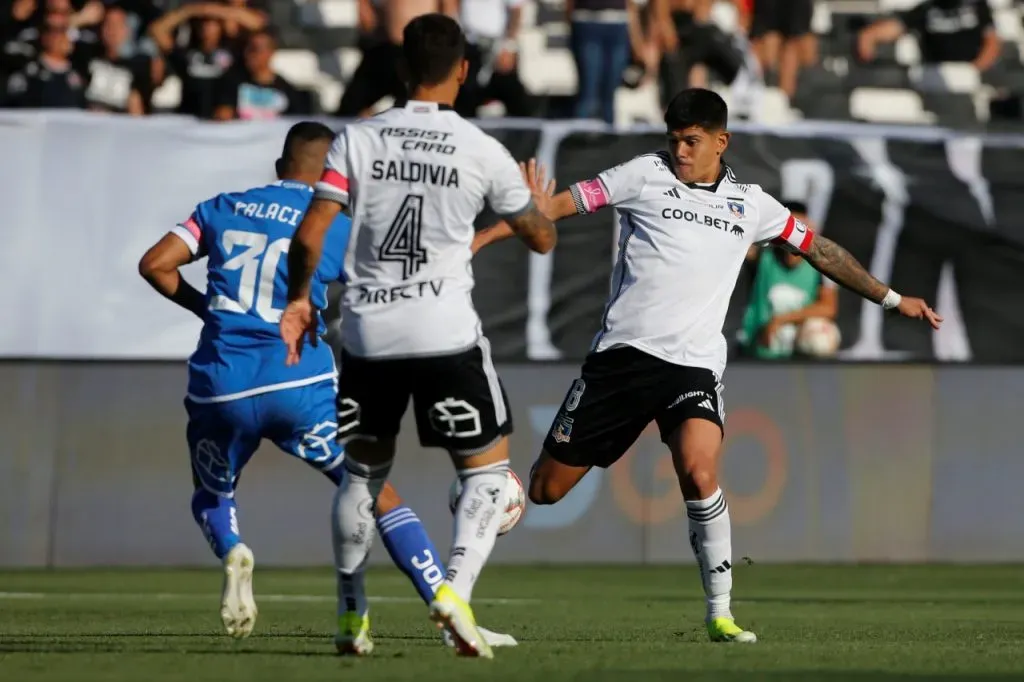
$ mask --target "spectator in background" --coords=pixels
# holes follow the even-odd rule
[[[892,42],[909,32],[918,38],[923,63],[932,65],[947,62],[969,62],[980,72],[988,71],[997,61],[1001,50],[1000,41],[994,27],[991,10],[986,0],[926,0],[918,5],[893,17],[877,21],[864,28],[858,36],[858,51],[860,59],[866,62],[874,60],[876,47],[879,43]]]
[[[793,353],[799,327],[802,323],[811,318],[835,319],[838,311],[838,293],[835,283],[824,277],[798,254],[781,249],[763,249],[752,247],[747,259],[756,261],[757,268],[740,335],[742,347],[747,355],[766,359],[790,357]],[[790,202],[785,204],[796,219],[813,229],[804,203]]]
[[[311,113],[310,98],[272,70],[271,61],[276,50],[276,39],[269,29],[264,28],[249,34],[242,62],[224,75],[217,85],[217,104],[214,111],[214,118],[218,120],[266,120],[285,115],[307,115]]]
[[[659,57],[657,43],[650,38],[656,35],[656,21],[652,25],[652,29],[645,34],[640,15],[640,3],[636,0],[565,0],[566,14],[570,27],[570,44],[578,75],[578,92],[574,115],[578,118],[599,118],[608,123],[614,123],[615,94],[632,54],[648,73],[655,73]],[[660,16],[661,12],[653,12],[652,16]],[[650,0],[657,3],[665,0]]]
[[[145,57],[149,71],[148,79],[154,88],[163,82],[165,74],[165,64],[159,50],[149,35],[149,26],[162,15],[163,0],[107,0],[107,8],[117,8],[124,12],[129,37],[128,42],[124,49],[126,54],[130,53],[139,58]],[[150,106],[147,100],[147,112]]]
[[[83,65],[83,71],[89,81],[85,91],[86,107],[91,110],[124,113],[138,116],[148,113],[153,89],[152,84],[150,58],[134,51],[135,42],[128,21],[128,14],[119,6],[115,5],[107,8],[100,30],[100,45],[93,55],[80,60]]]
[[[441,12],[453,17],[457,16],[457,0],[358,0],[358,25],[363,58],[346,86],[336,115],[343,117],[366,116],[375,104],[384,97],[391,97],[396,101],[402,101],[406,96],[404,80],[400,73],[401,48],[404,28],[413,19],[426,13]]]
[[[501,101],[509,117],[530,117],[533,113],[533,102],[518,76],[518,37],[524,0],[459,0],[459,18],[468,41],[466,52],[469,68],[467,79],[460,90],[455,106],[458,113],[465,117],[475,117],[479,106],[491,100]]]
[[[819,61],[817,37],[812,33],[811,26],[814,9],[814,0],[754,0],[751,19],[750,37],[764,72],[778,70],[779,88],[791,98],[796,94],[800,66],[813,66]]]
[[[94,47],[98,41],[95,31],[87,27],[100,23],[103,15],[103,4],[94,0],[86,3],[79,2],[80,11],[75,11],[75,7],[70,0],[16,0],[9,15],[12,19],[11,23],[4,22],[0,27],[4,37],[4,72],[11,73],[20,70],[40,55],[43,31],[51,27],[65,30],[72,45],[72,55],[77,47]]]
[[[6,106],[26,108],[85,108],[84,90],[85,80],[72,64],[71,57],[74,48],[65,18],[65,23],[50,21],[42,26],[39,41],[40,51],[37,57],[25,65],[23,69],[13,74],[8,80]]]
[[[654,20],[668,35],[661,38],[662,58],[659,72],[662,103],[663,107],[681,90],[691,87],[709,87],[709,72],[715,75],[719,81],[731,86],[730,112],[736,114],[737,118],[749,118],[756,110],[764,89],[763,76],[757,59],[743,34],[729,35],[711,20],[712,0],[668,0],[665,4],[665,15]]]
[[[243,54],[250,34],[268,25],[268,16],[266,10],[266,0],[222,0],[227,11],[222,14],[222,21],[224,36],[227,43],[239,59]]]
[[[174,72],[181,81],[181,96],[177,112],[205,119],[212,118],[217,104],[217,88],[220,81],[238,60],[225,32],[225,23],[229,21],[241,31],[259,31],[266,26],[266,15],[247,8],[207,2],[188,5],[168,13],[152,23],[148,32]],[[176,45],[175,36],[179,27],[188,23],[188,43],[184,48]]]

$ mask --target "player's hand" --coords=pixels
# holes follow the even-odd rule
[[[938,330],[943,322],[943,318],[936,313],[923,299],[904,296],[896,309],[903,316],[914,319],[923,319],[927,321],[933,329]]]
[[[318,341],[317,332],[317,319],[311,303],[307,298],[289,303],[283,312],[279,325],[281,336],[287,347],[286,366],[293,366],[299,362],[305,342],[308,336],[311,345],[315,347]]]
[[[535,206],[541,213],[550,218],[552,214],[549,209],[556,184],[554,177],[547,181],[545,168],[537,162],[535,158],[531,158],[528,162],[519,164],[524,180],[532,195]]]

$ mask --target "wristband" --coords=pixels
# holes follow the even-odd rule
[[[891,289],[890,289],[881,302],[881,305],[884,309],[889,310],[898,307],[902,300],[902,296]]]

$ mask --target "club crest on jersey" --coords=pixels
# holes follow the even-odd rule
[[[728,208],[735,218],[743,218],[745,215],[745,207],[742,199],[736,199],[730,198],[728,201]]]
[[[570,442],[574,419],[564,415],[559,415],[556,419],[551,432],[552,437],[556,443],[566,443]]]

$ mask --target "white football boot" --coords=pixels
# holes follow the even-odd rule
[[[234,546],[223,561],[224,575],[220,615],[226,634],[237,639],[247,638],[253,631],[257,615],[257,608],[253,595],[253,583],[254,557],[252,552],[244,543]]]

